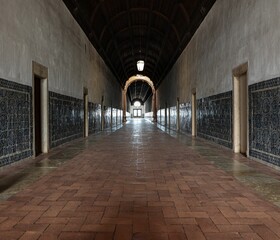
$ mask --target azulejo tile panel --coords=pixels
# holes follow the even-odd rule
[[[165,109],[161,109],[157,111],[157,123],[164,126],[165,124]]]
[[[160,112],[161,110],[160,115],[161,121],[161,125],[165,126],[166,124],[166,113],[165,109],[161,109]]]
[[[191,133],[192,131],[192,121],[191,116],[192,118],[191,107],[191,103],[183,103],[179,105],[180,117],[180,130],[187,133]]]
[[[157,123],[160,124],[161,124],[160,114],[160,110],[157,110]]]
[[[118,123],[117,120],[118,120],[117,117],[117,113],[118,113],[116,108],[112,108],[112,127],[116,127]]]
[[[249,86],[249,122],[250,156],[263,160],[267,162],[275,165],[280,166],[280,78],[277,78],[262,82]]]
[[[31,87],[16,83],[2,79],[0,79],[0,166],[3,166],[31,156],[32,156],[33,152],[32,142],[33,137],[32,116],[32,89]]]
[[[197,100],[197,132],[198,136],[215,142],[219,144],[227,147],[232,148],[232,91],[224,93]]]
[[[118,115],[117,113],[118,119],[117,123],[120,124],[118,125],[122,124],[123,118],[122,120],[123,116],[123,111],[120,109],[118,109]]]
[[[165,116],[166,121],[166,125],[169,129],[170,123],[170,108],[167,108],[166,111],[166,118]]]
[[[114,127],[118,126],[122,124],[122,111],[121,109],[113,108],[112,112],[113,114],[112,122],[112,126]]]
[[[49,92],[49,105],[50,129],[50,146],[55,147],[59,145],[70,141],[83,136],[84,112],[84,105],[82,100],[67,96],[52,92]]]
[[[111,107],[106,107],[105,105],[104,110],[104,129],[107,129],[111,127],[111,113],[112,115],[111,111]]]
[[[101,104],[99,104],[90,102],[88,103],[89,115],[89,132],[90,134],[100,132],[101,130]]]
[[[170,122],[170,129],[177,130],[177,110],[176,106],[172,106],[174,107],[170,107],[170,118],[169,116]]]

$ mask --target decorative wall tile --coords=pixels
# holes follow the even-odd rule
[[[78,99],[71,97],[59,94],[53,92],[49,92],[49,105],[50,127],[49,125],[50,133],[50,146],[54,147],[72,140],[83,136],[84,118],[83,120],[84,110],[83,100]]]
[[[170,127],[170,129],[176,130],[177,128],[176,122],[177,120],[177,116],[176,107],[172,107],[165,109],[161,109],[157,111],[157,123],[163,126]],[[170,117],[169,115],[170,112]]]
[[[157,123],[164,126],[165,124],[165,109],[161,109],[157,111]]]
[[[170,129],[177,130],[177,109],[175,105],[174,107],[170,107]]]
[[[179,105],[180,117],[180,130],[187,133],[191,133],[192,131],[192,122],[191,107],[191,103],[183,103]]]
[[[198,136],[215,142],[230,148],[232,148],[232,91],[224,93],[205,98],[197,100],[197,132]]]
[[[114,126],[118,126],[122,124],[122,110],[120,109],[116,109],[116,107],[114,111],[113,109],[113,113],[115,111],[114,115],[115,113],[115,119],[117,120],[112,120],[116,123],[115,124]]]
[[[122,120],[123,116],[123,111],[120,109],[118,109],[118,125],[122,124],[123,118]]]
[[[157,123],[160,124],[160,110],[157,110]]]
[[[280,78],[276,78],[271,80],[266,81],[249,86],[249,113],[250,111],[249,120],[249,134],[250,150],[249,155],[278,166],[280,166]]]
[[[112,128],[111,127],[111,107],[106,107],[105,105],[104,110],[104,129]]]
[[[32,143],[33,139],[32,114],[32,88],[28,86],[23,85],[2,79],[0,79],[0,166],[6,165],[19,160],[32,156],[33,152],[33,148]]]
[[[100,131],[101,131],[101,104],[99,104],[90,102],[88,103],[89,117],[89,134],[96,133]]]
[[[170,110],[168,107],[166,113],[166,119],[165,117],[166,121],[166,125],[169,129],[170,125]]]
[[[166,122],[166,118],[165,114],[165,112],[166,114],[165,109],[161,109],[161,125],[165,126]]]
[[[117,125],[117,119],[118,121],[117,116],[117,109],[113,108],[112,109],[112,127],[116,127]]]
[[[158,110],[157,113],[157,123],[161,125],[161,110]]]

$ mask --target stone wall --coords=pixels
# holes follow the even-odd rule
[[[0,106],[1,110],[0,115],[1,124],[0,133],[0,166],[8,164],[33,155],[33,108],[32,104],[33,73],[33,61],[47,68],[47,91],[49,95],[49,102],[44,106],[49,108],[48,116],[49,124],[49,137],[50,147],[54,147],[79,137],[83,137],[84,105],[83,99],[84,89],[87,89],[89,105],[89,134],[101,130],[101,100],[104,99],[104,105],[113,107],[115,109],[121,109],[121,102],[122,96],[121,87],[115,77],[74,19],[62,1],[52,0],[45,1],[31,0],[27,2],[20,0],[11,0],[1,2],[0,15]]]
[[[280,78],[275,78],[273,79],[250,85],[248,88],[249,94],[249,117],[248,125],[249,129],[249,156],[262,160],[273,165],[280,166]],[[233,108],[232,104],[233,100],[232,92],[228,92],[200,99],[197,100],[197,135],[221,145],[231,148],[233,147]],[[184,104],[180,104],[180,131],[191,134],[192,129],[191,122],[192,120],[191,103],[186,103]],[[175,130],[171,122],[170,128]],[[166,110],[162,109],[157,112],[163,112]]]
[[[248,67],[247,72],[249,103],[248,116],[248,134],[249,144],[248,155],[278,166],[280,165],[279,141],[280,137],[279,130],[280,109],[279,100],[279,86],[280,66],[279,62],[280,50],[279,46],[280,26],[280,1],[244,0],[217,0],[214,5],[177,61],[157,90],[157,98],[158,109],[165,105],[176,106],[176,99],[180,99],[181,109],[180,124],[181,130],[190,133],[191,119],[186,112],[190,113],[190,105],[187,111],[183,105],[191,103],[193,90],[196,90],[197,104],[197,135],[232,149],[233,143],[233,72],[237,67],[247,63]]]
[[[213,96],[225,92],[232,91],[232,81],[233,69],[244,63],[248,62],[248,85],[250,85],[280,76],[280,66],[279,62],[280,50],[278,46],[280,33],[280,1],[244,0],[217,0],[189,43],[169,73],[163,81],[157,90],[158,95],[158,106],[165,106],[166,102],[170,106],[176,106],[176,98],[180,97],[180,103],[186,103],[191,101],[192,89],[196,89],[197,99]]]

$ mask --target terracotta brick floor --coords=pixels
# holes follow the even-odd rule
[[[217,159],[234,162],[238,161],[237,166],[255,167],[255,172],[263,171],[263,174],[270,174],[272,180],[279,181],[279,172],[257,163],[245,160],[240,156],[236,156],[229,150],[217,147],[209,148],[209,159],[206,150],[207,143],[193,143],[191,137],[185,137],[186,142],[168,135],[149,122],[138,120],[127,124],[122,128],[110,134],[90,136],[88,140],[80,140],[71,145],[66,145],[38,158],[37,164],[41,161],[50,161],[55,152],[63,160],[61,165],[57,164],[54,169],[47,171],[35,180],[25,185],[21,191],[0,202],[0,239],[6,240],[11,239],[34,239],[47,240],[56,239],[137,240],[161,240],[232,239],[263,239],[267,240],[280,239],[280,209],[269,201],[252,187],[239,180],[222,164]],[[7,171],[11,174],[11,169],[23,168],[19,165],[11,167],[4,168],[2,175]]]

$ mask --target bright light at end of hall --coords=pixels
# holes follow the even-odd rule
[[[141,105],[140,101],[135,101],[134,104],[135,107],[140,107]]]
[[[144,69],[144,61],[143,60],[139,60],[138,62],[137,60],[137,67],[138,71],[143,71]]]

